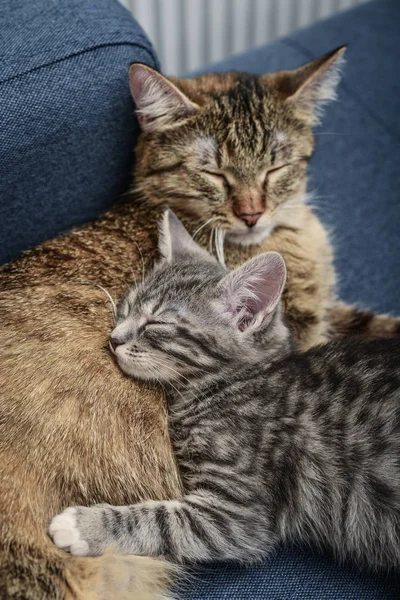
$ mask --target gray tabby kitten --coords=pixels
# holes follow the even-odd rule
[[[340,558],[350,557],[373,566],[396,567],[400,566],[400,341],[391,338],[364,343],[336,342],[300,354],[292,351],[290,335],[280,316],[279,302],[285,283],[285,264],[278,253],[263,253],[230,273],[195,243],[172,212],[167,212],[161,228],[160,250],[164,258],[140,285],[130,289],[118,308],[118,323],[110,338],[116,360],[124,372],[139,379],[161,382],[168,390],[170,431],[186,490],[184,497],[166,501],[149,501],[130,506],[112,507],[107,505],[69,508],[53,520],[49,530],[56,544],[76,555],[96,555],[112,544],[121,552],[168,557],[176,561],[234,560],[248,562],[260,559],[286,540],[304,541],[331,547]]]

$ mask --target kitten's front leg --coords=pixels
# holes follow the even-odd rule
[[[96,555],[101,553],[109,546],[113,546],[122,553],[156,556],[165,556],[179,562],[183,561],[232,560],[251,561],[264,555],[274,544],[265,522],[260,522],[260,507],[250,507],[237,506],[235,511],[231,506],[227,512],[219,499],[210,497],[206,498],[193,494],[180,500],[162,501],[149,501],[130,506],[115,507],[107,506],[79,507],[69,508],[54,518],[49,528],[49,532],[57,546],[75,555]]]
[[[62,513],[54,517],[49,527],[49,532],[55,544],[62,549],[78,556],[91,556],[101,554],[107,547],[112,546],[121,553],[157,556],[166,555],[171,556],[170,537],[176,526],[174,515],[174,510],[181,507],[181,501],[149,501],[130,506],[97,505],[90,507],[77,506],[68,508]]]
[[[92,556],[102,554],[105,549],[115,542],[110,536],[109,527],[104,516],[106,510],[108,510],[108,506],[104,505],[96,505],[91,507],[76,506],[67,508],[61,513],[52,519],[49,528],[49,533],[56,545],[60,548],[77,556]]]
[[[166,502],[147,501],[136,505],[128,506],[114,506],[103,504],[87,507],[79,506],[67,508],[64,512],[54,517],[49,527],[49,533],[58,547],[76,556],[92,556],[102,554],[107,547],[112,546],[120,552],[130,554],[138,554],[158,556],[166,554],[168,548],[163,534],[165,533],[161,520]]]

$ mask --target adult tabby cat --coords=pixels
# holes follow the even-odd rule
[[[263,250],[276,250],[282,253],[287,266],[288,282],[284,298],[284,308],[302,348],[306,349],[333,336],[355,335],[362,336],[381,336],[400,332],[400,320],[370,314],[334,301],[335,276],[332,265],[332,250],[324,227],[306,205],[306,169],[314,147],[312,128],[319,120],[324,105],[336,97],[345,48],[341,47],[293,72],[281,72],[259,76],[233,72],[203,75],[192,79],[167,79],[152,69],[140,64],[133,64],[130,71],[131,90],[142,131],[136,155],[135,190],[151,205],[167,204],[180,215],[193,235],[202,225],[209,230],[211,246],[215,237],[216,252],[221,258],[224,239],[229,264],[236,265],[232,258],[232,245],[242,245],[241,261]]]
[[[76,555],[97,555],[112,543],[122,552],[157,556],[163,555],[178,561],[233,560],[250,562],[265,556],[283,541],[308,541],[331,547],[340,558],[349,557],[373,567],[400,567],[400,343],[398,339],[363,342],[332,342],[302,354],[293,350],[293,343],[280,314],[279,304],[287,273],[281,255],[264,252],[230,273],[195,243],[172,212],[168,211],[163,222],[160,249],[163,259],[143,282],[130,289],[119,307],[117,325],[110,338],[117,362],[124,372],[139,379],[161,382],[168,389],[170,432],[184,482],[184,494],[173,500],[143,502],[130,506],[70,507],[52,521],[50,530],[56,544]]]
[[[355,329],[353,311],[333,305],[331,254],[324,230],[314,215],[303,208],[302,196],[305,186],[305,157],[312,153],[313,140],[310,126],[320,102],[334,94],[342,51],[333,52],[294,72],[259,77],[231,74],[211,75],[173,83],[140,64],[131,68],[131,82],[143,130],[137,150],[134,179],[145,202],[131,196],[93,223],[44,244],[2,269],[0,275],[0,597],[40,599],[122,597],[125,590],[141,599],[154,596],[164,564],[148,562],[148,578],[140,565],[130,568],[126,558],[106,556],[96,559],[70,557],[56,549],[45,532],[51,517],[70,504],[88,505],[100,502],[128,504],[145,499],[173,498],[180,494],[181,484],[167,434],[163,396],[160,389],[123,378],[105,347],[112,324],[107,300],[100,290],[78,283],[90,280],[120,295],[130,279],[142,272],[140,252],[151,262],[156,250],[157,222],[162,212],[161,200],[173,205],[193,233],[218,211],[224,220],[220,223],[233,234],[224,244],[228,264],[235,265],[264,250],[279,250],[285,256],[288,272],[285,307],[303,349],[326,338],[327,330],[341,326],[345,333],[387,334],[396,327],[396,321],[362,314]],[[253,186],[261,190],[260,173],[251,169],[261,161],[261,130],[265,146],[267,212],[250,228],[240,206],[256,207]],[[214,142],[225,139],[230,142],[225,147],[235,180],[224,182],[221,174],[202,173],[205,161],[213,161]],[[240,246],[231,242],[257,242],[271,229],[269,217],[276,226],[259,246]],[[196,239],[207,245],[210,235],[205,226]],[[274,174],[270,171],[297,157],[293,165]],[[135,578],[120,576],[127,565]],[[238,216],[228,211],[232,201]],[[187,89],[191,100],[177,86]],[[279,208],[271,212],[279,197]],[[230,195],[223,191],[232,184]]]

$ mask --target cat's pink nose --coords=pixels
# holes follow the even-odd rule
[[[250,228],[254,226],[260,218],[262,216],[263,212],[257,212],[255,213],[241,213],[236,215],[238,218],[245,222],[248,227]]]

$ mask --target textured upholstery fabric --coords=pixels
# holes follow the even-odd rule
[[[291,551],[287,550],[280,552],[266,564],[249,568],[239,568],[231,566],[216,566],[195,570],[187,584],[183,586],[180,597],[181,600],[400,600],[400,578],[392,575],[375,575],[359,571],[354,568],[340,567],[331,560],[318,557],[308,550]]]
[[[317,131],[317,149],[311,165],[311,188],[317,194],[313,204],[317,205],[321,217],[331,228],[336,251],[341,297],[378,310],[390,310],[400,314],[400,166],[400,132],[398,121],[400,86],[397,63],[400,57],[400,2],[396,0],[378,0],[330,19],[273,44],[235,57],[208,69],[218,71],[235,69],[260,73],[295,67],[335,47],[348,43],[347,61],[338,101],[327,108],[323,122]],[[191,600],[398,600],[400,596],[400,576],[361,572],[351,567],[340,567],[332,561],[305,549],[280,551],[264,565],[247,569],[226,566],[196,570],[182,592],[182,599]]]
[[[0,0],[0,263],[17,256],[22,250],[54,236],[64,230],[92,219],[109,206],[114,198],[127,187],[136,132],[127,74],[129,64],[137,60],[157,67],[157,59],[151,46],[140,27],[123,7],[115,0]]]

